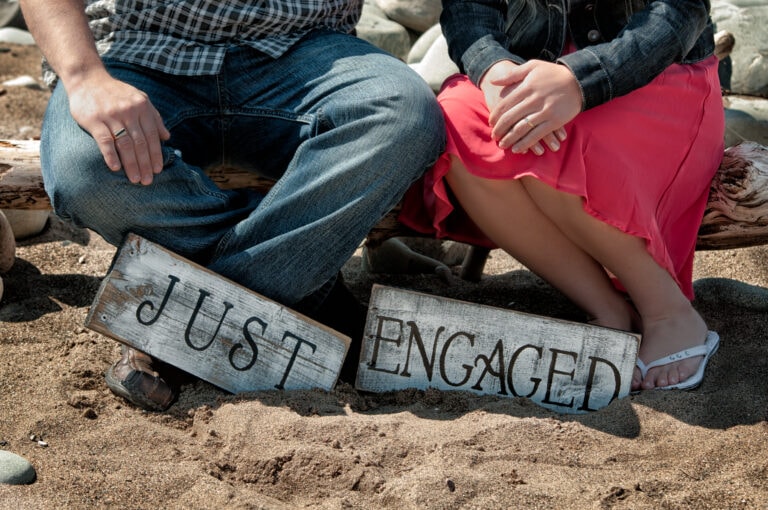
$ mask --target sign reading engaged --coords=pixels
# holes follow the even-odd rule
[[[412,388],[421,389],[462,390],[485,394],[527,398],[545,407],[561,413],[583,413],[600,409],[615,399],[628,396],[640,338],[636,334],[595,326],[543,317],[414,292],[374,285],[371,298],[355,387],[364,391],[379,392]]]
[[[116,256],[112,269],[102,283],[86,319],[86,327],[122,342],[233,393],[272,389],[331,389],[335,384],[350,342],[349,338],[277,303],[255,293],[136,235],[130,235]]]

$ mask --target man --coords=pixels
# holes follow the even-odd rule
[[[197,0],[22,0],[22,8],[29,28],[45,58],[45,76],[54,89],[42,127],[41,160],[46,189],[58,215],[97,232],[115,246],[132,231],[251,289],[339,329],[360,327],[333,320],[354,313],[356,304],[337,279],[340,269],[373,225],[398,201],[406,189],[436,158],[443,146],[443,119],[428,86],[402,62],[351,34],[361,12],[362,0],[275,0],[270,2]],[[148,355],[124,347],[122,357],[107,372],[107,384],[116,393],[146,409],[163,410],[173,402],[175,391]],[[243,191],[220,191],[201,169],[215,163],[236,164],[278,181],[265,196]]]

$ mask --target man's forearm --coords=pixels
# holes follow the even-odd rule
[[[19,0],[28,27],[42,53],[67,88],[74,86],[91,75],[106,72],[97,51],[85,14],[83,0]]]

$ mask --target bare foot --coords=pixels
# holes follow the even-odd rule
[[[664,357],[688,348],[703,344],[708,331],[707,325],[698,313],[690,305],[684,309],[668,315],[644,321],[643,328],[643,337],[639,351],[639,358],[647,364]],[[650,369],[643,379],[638,368],[635,369],[631,386],[632,390],[649,389],[677,384],[687,379],[696,372],[703,357],[697,356]]]
[[[640,317],[633,305],[622,296],[616,301],[616,306],[611,310],[606,308],[601,310],[587,322],[591,324],[626,331],[637,333],[641,332],[642,325]]]

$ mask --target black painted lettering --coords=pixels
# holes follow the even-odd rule
[[[614,391],[612,396],[607,405],[617,398],[621,387],[621,377],[618,368],[608,360],[603,358],[590,356],[590,365],[584,397],[582,405],[577,409],[587,411],[592,411],[597,410],[589,408],[589,401],[591,394],[596,368],[598,362],[605,364],[612,370],[614,378]]]
[[[526,344],[517,349],[510,358],[509,367],[507,373],[507,384],[512,394],[517,397],[531,398],[538,389],[541,379],[533,377],[530,380],[534,383],[533,388],[527,395],[523,395],[519,394],[514,385],[513,379],[514,367],[517,359],[524,350],[528,349],[532,349],[538,354],[538,358],[541,359],[542,355],[542,347],[530,344]]]
[[[291,337],[297,341],[287,366],[280,383],[275,386],[278,389],[284,389],[284,385],[294,364],[299,351],[302,345],[306,344],[311,347],[313,355],[316,350],[316,345],[289,332],[286,332],[283,337],[282,341],[284,342],[286,338]]]
[[[555,402],[550,400],[552,385],[555,374],[568,375],[572,380],[575,372],[575,368],[570,372],[561,371],[556,369],[557,359],[559,354],[571,356],[576,361],[578,356],[576,352],[559,350],[557,349],[551,348],[552,356],[552,362],[551,360],[548,376],[546,395],[542,401],[544,403],[566,407],[573,407],[573,396],[569,403],[559,402]]]
[[[478,361],[483,361],[485,364],[485,368],[476,383],[472,388],[479,391],[483,390],[481,383],[487,373],[499,379],[500,389],[498,393],[502,395],[507,395],[506,386],[505,382],[506,378],[504,374],[505,367],[503,349],[503,344],[502,340],[499,340],[490,356],[479,355],[475,360],[475,367]],[[491,367],[492,361],[497,355],[498,353],[498,368],[496,371]]]
[[[191,348],[198,351],[204,351],[210,346],[215,339],[229,310],[235,306],[225,301],[224,304],[225,309],[214,332],[211,336],[208,342],[201,346],[197,346],[192,343],[191,336],[192,327],[197,318],[203,303],[210,293],[204,290],[200,289],[199,292],[200,295],[195,308],[185,330],[185,343]]]
[[[148,307],[149,311],[154,310],[154,306],[150,299],[143,302],[137,307],[136,316],[139,323],[147,326],[156,322],[162,313],[169,299],[175,285],[180,279],[172,275],[168,276],[171,281],[164,295],[162,302],[155,315],[150,320],[143,320],[141,316],[143,308]]]
[[[440,359],[440,375],[445,382],[451,386],[457,387],[465,385],[470,378],[473,370],[473,366],[466,364],[462,364],[462,368],[466,370],[464,378],[459,382],[455,383],[449,380],[446,371],[446,359],[448,356],[448,350],[454,340],[460,337],[464,337],[468,339],[470,346],[474,347],[474,342],[475,336],[471,334],[463,332],[457,332],[447,339],[442,349]]]
[[[436,332],[430,357],[428,360],[426,350],[417,325],[414,321],[408,321],[407,324],[410,329],[405,365],[400,375],[406,377],[410,377],[409,366],[411,354],[411,347],[415,338],[416,342],[428,380],[431,381],[434,366],[434,362],[437,349],[437,345],[440,334],[446,329],[441,325]]]
[[[403,324],[402,320],[390,317],[377,316],[377,330],[372,350],[371,359],[368,363],[368,369],[393,374],[397,374],[399,370],[400,364],[399,364],[393,369],[382,368],[377,366],[378,357],[380,345],[381,342],[393,342],[398,348],[402,339],[402,334]],[[386,338],[382,336],[385,322],[393,322],[397,324],[399,333],[397,338]]]
[[[251,323],[256,322],[261,326],[261,331],[258,335],[262,337],[267,327],[267,323],[256,317],[251,317],[243,324],[243,335],[252,352],[251,360],[245,365],[241,367],[237,366],[234,361],[234,358],[238,350],[245,348],[242,343],[237,343],[230,349],[229,356],[230,365],[236,370],[241,371],[245,371],[251,368],[258,358],[258,348],[248,328]]]

